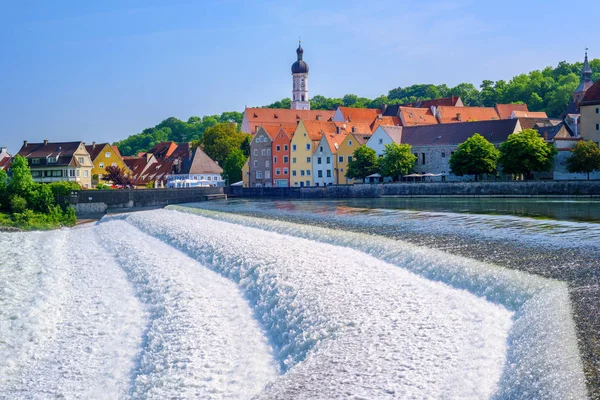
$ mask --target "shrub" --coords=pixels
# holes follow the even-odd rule
[[[10,199],[10,206],[12,213],[21,213],[27,210],[27,201],[24,197],[17,195],[13,195]]]
[[[81,186],[75,182],[63,181],[59,182],[56,182],[48,184],[54,196],[69,196],[74,191],[78,191],[82,190]]]

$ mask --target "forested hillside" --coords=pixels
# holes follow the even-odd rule
[[[310,101],[312,109],[334,109],[340,105],[365,108],[379,108],[383,104],[402,104],[454,95],[461,97],[466,106],[492,106],[498,103],[510,103],[521,102],[526,103],[531,111],[545,111],[549,116],[558,117],[564,111],[580,81],[581,62],[570,64],[562,60],[555,68],[549,67],[516,76],[507,82],[503,80],[496,81],[484,80],[478,88],[469,83],[462,83],[454,87],[444,85],[420,84],[392,89],[385,95],[370,99],[347,93],[343,98],[329,98],[319,95],[312,97]],[[174,141],[179,142],[199,140],[207,128],[222,122],[234,121],[241,124],[243,113],[234,111],[216,115],[200,117],[192,116],[185,122],[173,117],[166,119],[154,127],[146,129],[121,141],[115,143],[123,155],[131,155],[148,150],[161,141]],[[595,59],[590,62],[593,73],[592,79],[595,81],[600,78],[600,59]],[[290,109],[291,100],[286,98],[265,107]]]

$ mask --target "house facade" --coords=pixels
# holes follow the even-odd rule
[[[288,127],[280,126],[273,135],[272,148],[273,185],[276,187],[290,187],[290,149],[291,141],[294,131]]]
[[[401,136],[402,138],[402,131],[403,127],[399,126],[379,126],[372,135],[367,142],[366,145],[371,148],[375,151],[378,157],[382,157],[384,153],[385,146],[392,143],[402,143]]]
[[[166,186],[175,188],[203,186],[224,186],[222,175],[223,169],[213,160],[199,147],[192,150],[189,144],[185,143],[178,146],[187,146],[188,150],[187,155],[183,150],[172,162],[170,166],[171,171],[167,172],[166,179]]]
[[[338,148],[336,158],[336,167],[337,171],[336,176],[336,184],[347,184],[360,183],[363,181],[346,178],[346,175],[349,162],[352,161],[353,153],[359,146],[366,144],[373,134],[367,133],[349,132],[341,142]]]
[[[92,188],[92,174],[93,164],[90,156],[83,142],[56,142],[52,143],[45,139],[43,143],[28,143],[26,140],[17,154],[26,158],[32,173],[33,181],[41,183],[48,183],[62,181],[69,181],[78,183],[84,188]]]
[[[132,171],[125,163],[119,153],[109,143],[97,144],[94,141],[91,145],[87,145],[86,149],[90,155],[93,163],[92,174],[92,185],[94,186],[103,181],[106,173],[106,168],[110,166],[115,166],[125,171],[126,176],[132,176]]]
[[[269,133],[264,127],[260,127],[250,142],[250,150],[249,181],[250,187],[273,187],[272,168],[272,139]]]
[[[315,186],[328,186],[336,183],[336,175],[337,171],[336,164],[336,159],[337,149],[347,134],[330,134],[322,133],[321,139],[316,145],[312,160],[313,164],[313,170],[312,174]]]

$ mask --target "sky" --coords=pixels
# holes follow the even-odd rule
[[[16,154],[23,142],[56,141],[114,142],[174,116],[180,119],[243,110],[245,106],[263,106],[291,95],[291,64],[295,61],[298,38],[302,39],[305,60],[310,65],[309,96],[341,97],[348,93],[373,98],[400,86],[424,83],[455,85],[463,81],[479,85],[483,79],[498,80],[565,61],[582,61],[585,47],[590,47],[590,58],[600,58],[600,24],[596,23],[600,2],[587,2],[585,11],[575,3],[570,11],[562,1],[417,1],[312,1],[148,0],[54,1],[0,0],[0,144]]]

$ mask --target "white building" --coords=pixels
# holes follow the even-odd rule
[[[335,158],[339,145],[347,135],[336,135],[323,133],[321,139],[316,146],[312,159],[313,178],[315,186],[327,186],[335,184],[335,180],[336,162]]]

